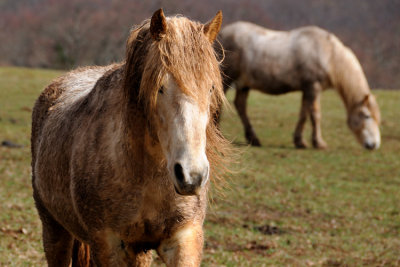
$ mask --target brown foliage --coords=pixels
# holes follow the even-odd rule
[[[336,1],[302,0],[298,1],[286,0],[277,1],[269,0],[205,0],[201,1],[191,0],[186,1],[170,0],[147,1],[99,0],[22,0],[18,1],[7,0],[0,3],[0,64],[68,69],[75,66],[95,64],[102,65],[121,60],[124,49],[124,42],[134,21],[141,21],[152,14],[154,10],[163,7],[167,15],[176,14],[184,14],[190,18],[205,21],[209,18],[210,11],[223,10],[225,24],[238,20],[246,20],[270,28],[286,30],[302,26],[314,24],[333,32],[347,45],[352,49],[360,60],[372,87],[400,88],[399,66],[400,56],[400,36],[398,27],[400,2],[395,0],[373,1],[375,0],[355,1],[340,0]]]

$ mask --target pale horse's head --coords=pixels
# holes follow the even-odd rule
[[[166,65],[171,64],[163,75],[158,90],[155,107],[157,115],[155,119],[158,139],[165,157],[168,171],[177,193],[183,195],[198,195],[209,179],[210,165],[206,154],[207,136],[207,128],[212,118],[211,106],[215,106],[215,94],[221,91],[223,95],[221,79],[218,62],[215,57],[212,45],[219,31],[222,20],[222,13],[218,12],[216,16],[206,25],[196,23],[195,32],[189,35],[197,34],[201,36],[193,37],[200,43],[191,45],[182,44],[180,56],[193,58],[182,59],[182,66],[174,66],[173,59],[167,59]],[[160,10],[154,13],[150,23],[150,32],[156,41],[162,42],[164,38],[168,38],[168,34],[175,35],[174,48],[166,48],[165,51],[176,51],[176,45],[180,46],[178,39],[185,35],[184,30],[175,27],[184,25],[179,20],[189,21],[184,18],[165,18],[163,12]],[[202,74],[192,73],[178,77],[171,70],[176,70],[181,67],[187,72],[206,72]],[[203,58],[207,56],[211,58],[208,64],[202,64]],[[199,51],[195,51],[199,45]],[[191,59],[195,61],[190,63]]]
[[[379,148],[381,143],[381,139],[379,127],[380,121],[380,113],[378,105],[375,98],[372,94],[367,94],[362,101],[349,111],[348,118],[348,125],[355,135],[357,139],[361,144],[364,148],[372,150]]]

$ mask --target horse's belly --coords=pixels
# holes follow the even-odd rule
[[[171,237],[176,231],[189,222],[197,221],[201,225],[203,221],[205,212],[205,191],[200,197],[194,196],[175,196],[174,192],[152,202],[149,197],[144,197],[142,203],[139,213],[135,220],[124,226],[122,233],[121,239],[137,247],[157,245],[164,240]],[[155,194],[151,194],[153,199]]]
[[[144,246],[150,246],[159,244],[163,239],[168,231],[166,224],[161,222],[146,220],[146,219],[139,222],[125,227],[122,232],[121,239],[130,244],[137,247]]]
[[[300,80],[295,72],[283,71],[280,69],[278,70],[272,67],[258,67],[255,63],[255,65],[249,66],[242,73],[240,77],[237,82],[238,88],[245,87],[258,90],[264,93],[273,94],[273,95],[284,94],[292,91],[301,90],[300,85]]]
[[[297,85],[297,81],[282,80],[277,77],[274,76],[269,74],[262,74],[264,75],[259,75],[255,77],[253,76],[248,83],[248,87],[252,89],[255,89],[264,93],[275,95],[285,94],[286,93],[298,90],[301,90],[301,86]]]
[[[296,89],[289,85],[285,84],[281,84],[277,85],[269,84],[270,85],[266,85],[258,90],[264,93],[270,94],[273,95],[277,95],[284,94],[289,92],[296,91]],[[255,89],[257,89],[256,87]]]

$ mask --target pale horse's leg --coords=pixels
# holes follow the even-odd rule
[[[312,101],[310,107],[310,116],[312,127],[312,143],[314,148],[323,149],[325,149],[327,146],[326,142],[322,139],[321,122],[320,97],[322,92],[322,88],[320,84],[321,83],[314,83],[313,88]]]
[[[299,119],[297,123],[294,135],[294,143],[297,148],[305,148],[306,144],[304,140],[302,135],[304,128],[305,123],[308,115],[310,115],[311,122],[312,126],[312,141],[313,147],[322,149],[327,147],[326,142],[322,139],[321,124],[320,99],[322,88],[319,83],[314,83],[313,85],[304,89],[302,97],[302,102]]]
[[[218,128],[220,127],[221,117],[223,106],[221,103],[220,105],[214,116],[214,121]],[[232,83],[230,78],[226,76],[224,76],[223,89],[225,96],[231,84]]]
[[[307,119],[307,116],[309,111],[308,107],[309,105],[306,99],[307,99],[306,94],[307,93],[303,92],[302,99],[301,107],[298,121],[295,129],[294,136],[293,140],[296,147],[297,148],[305,148],[307,147],[306,143],[303,138],[303,132],[305,123]]]
[[[243,87],[241,88],[237,88],[234,103],[235,106],[239,115],[245,129],[245,136],[247,140],[247,142],[253,146],[261,146],[261,144],[253,129],[248,117],[246,108],[247,104],[247,100],[249,92],[249,87]]]
[[[158,253],[164,262],[168,267],[195,267],[200,266],[202,254],[203,244],[203,234],[202,225],[199,223],[189,223],[183,227],[178,230],[172,237],[162,242],[157,250]]]

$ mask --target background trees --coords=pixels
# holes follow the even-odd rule
[[[152,1],[140,0],[131,1],[117,0],[6,0],[0,2],[0,64],[5,65],[67,69],[80,65],[96,64],[100,65],[121,60],[124,55],[125,40],[132,25],[137,24],[150,16],[158,7],[163,7],[167,14],[183,14],[191,18],[204,22],[211,18],[217,10],[224,10],[224,24],[238,20],[248,20],[272,29],[286,30],[301,26],[314,24],[333,32],[347,45],[351,47],[361,62],[372,87],[400,88],[400,0],[351,0],[322,1],[318,0],[201,0],[156,0]]]

